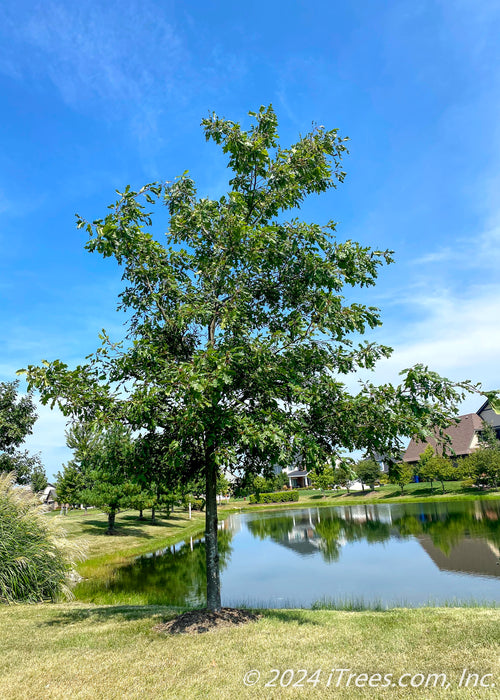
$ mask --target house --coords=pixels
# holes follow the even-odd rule
[[[288,478],[289,482],[289,487],[293,489],[298,488],[303,488],[311,485],[311,482],[308,476],[309,472],[306,470],[301,468],[299,464],[295,463],[283,470]]]
[[[483,424],[483,418],[477,413],[471,413],[458,417],[457,422],[446,429],[445,432],[450,438],[451,442],[446,445],[446,453],[460,458],[468,455],[476,449],[479,445],[478,435],[481,431]],[[410,464],[416,464],[420,456],[424,451],[428,445],[432,446],[436,453],[442,454],[443,446],[437,446],[437,442],[435,438],[430,437],[423,442],[412,439],[403,457],[403,461]]]
[[[51,510],[58,507],[57,500],[56,487],[52,484],[48,483],[44,491],[40,493],[40,501],[45,505]]]
[[[477,412],[477,414],[483,421],[487,423],[493,427],[496,433],[498,439],[500,440],[500,414],[495,413],[491,407],[489,402],[487,399]]]

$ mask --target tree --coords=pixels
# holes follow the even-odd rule
[[[34,466],[31,472],[31,482],[30,480],[31,487],[34,493],[38,493],[44,490],[48,483],[47,476],[44,468],[38,456],[36,456],[37,462]]]
[[[0,382],[0,452],[5,452],[11,454],[15,449],[21,445],[27,435],[31,434],[33,426],[37,418],[36,409],[30,392],[24,396],[18,396],[19,380],[9,382]]]
[[[436,455],[429,460],[427,468],[429,472],[433,474],[435,479],[441,483],[443,494],[445,491],[444,481],[453,480],[457,478],[457,471],[450,459],[442,456]]]
[[[10,453],[6,452],[0,454],[0,472],[15,472],[16,478],[16,483],[23,485],[30,485],[32,481],[32,477],[33,473],[43,469],[39,455],[32,455],[26,450],[17,450]]]
[[[401,435],[424,439],[436,425],[442,431],[448,425],[465,390],[478,389],[469,383],[455,384],[419,365],[405,372],[400,386],[364,384],[359,393],[350,394],[341,377],[362,368],[373,368],[379,358],[391,355],[388,347],[370,342],[355,345],[353,337],[381,324],[378,309],[358,302],[348,303],[342,293],[345,288],[374,286],[380,266],[392,262],[391,251],[372,250],[352,241],[335,240],[335,223],[305,223],[295,216],[305,197],[326,192],[345,179],[341,164],[347,142],[336,131],[317,126],[287,149],[279,144],[276,115],[271,107],[260,107],[248,132],[233,122],[212,114],[201,122],[207,138],[223,149],[231,172],[228,193],[215,200],[197,196],[195,183],[186,172],[174,182],[147,184],[137,192],[127,187],[105,217],[92,223],[78,217],[78,226],[88,230],[87,250],[115,259],[123,270],[124,289],[120,296],[120,308],[127,311],[127,333],[123,343],[115,343],[102,331],[101,345],[87,363],[71,369],[60,359],[27,368],[29,387],[40,390],[42,402],[58,403],[64,413],[82,420],[120,420],[132,429],[155,433],[163,439],[171,481],[203,477],[205,481],[206,508],[207,604],[212,611],[221,608],[218,561],[216,487],[218,474],[224,469],[271,476],[274,468],[300,458],[305,469],[325,464],[343,449],[393,454],[402,448]],[[153,211],[161,203],[166,205],[170,222],[165,244],[153,237]]]
[[[36,411],[31,392],[24,396],[18,395],[19,380],[9,382],[0,382],[0,472],[15,472],[17,484],[29,485],[35,479],[35,491],[44,489],[47,481],[41,488],[37,488],[43,483],[42,472],[45,473],[38,455],[31,455],[26,451],[17,450],[28,435],[32,433],[32,429],[37,417]]]
[[[364,491],[364,485],[368,484],[373,491],[375,483],[380,478],[381,474],[380,465],[373,459],[365,459],[357,462],[355,469],[357,475],[362,484]]]
[[[389,475],[389,482],[400,486],[402,496],[404,493],[404,486],[413,481],[414,475],[414,469],[412,465],[404,462],[401,462],[390,466]]]
[[[423,481],[430,482],[431,494],[433,490],[433,481],[437,478],[435,472],[433,458],[435,455],[434,450],[431,445],[428,445],[424,451],[420,454],[418,463],[416,469],[417,474]]]
[[[486,447],[484,445],[460,461],[459,473],[463,477],[469,477],[477,486],[497,487],[500,481],[500,449]]]
[[[335,484],[341,486],[342,488],[346,488],[348,495],[350,492],[350,487],[358,478],[356,473],[347,460],[342,460],[340,464],[334,469],[334,474]]]
[[[64,464],[62,472],[58,472],[56,476],[56,488],[57,498],[60,503],[66,503],[75,506],[83,503],[82,495],[86,488],[84,475],[76,462],[72,460],[65,465]]]
[[[133,441],[129,431],[119,423],[111,424],[105,430],[83,423],[74,425],[67,434],[67,444],[75,450],[73,463],[80,475],[73,473],[72,478],[73,484],[63,483],[63,494],[58,494],[61,499],[64,492],[64,486],[71,486],[65,493],[86,504],[96,506],[108,515],[108,523],[107,534],[115,534],[115,516],[121,509],[132,506],[140,488],[131,482],[130,473],[135,454]]]
[[[327,466],[321,471],[317,472],[313,471],[309,474],[313,487],[319,489],[324,490],[328,490],[333,488],[336,484],[335,470],[331,466]]]

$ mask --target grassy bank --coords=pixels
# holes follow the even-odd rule
[[[294,503],[260,504],[249,504],[248,498],[230,499],[229,504],[221,506],[221,511],[232,509],[280,508],[343,505],[353,505],[375,503],[439,502],[454,501],[459,500],[463,501],[500,499],[500,489],[483,491],[476,488],[463,488],[460,482],[445,482],[445,491],[443,495],[441,485],[435,482],[432,491],[428,483],[414,483],[406,485],[402,496],[401,490],[397,485],[387,484],[375,489],[349,493],[345,490],[330,490],[326,491],[303,489],[299,491],[299,501]]]
[[[60,516],[56,511],[50,517],[62,518],[62,522],[69,538],[77,540],[86,548],[87,559],[78,565],[78,571],[84,578],[103,577],[113,569],[130,561],[133,557],[164,548],[181,540],[201,533],[204,528],[204,514],[193,510],[191,521],[188,514],[182,511],[172,513],[169,518],[158,517],[156,525],[152,525],[148,512],[144,520],[139,520],[138,511],[126,511],[117,515],[116,524],[116,534],[111,536],[106,534],[107,524],[107,515],[92,509],[86,513],[80,510],[70,510],[67,516]]]
[[[164,636],[153,630],[154,625],[173,615],[166,607],[99,607],[74,603],[61,605],[15,606],[0,608],[0,696],[11,700],[75,698],[85,699],[216,698],[222,699],[272,697],[413,698],[498,697],[497,689],[457,688],[464,668],[479,675],[494,674],[485,681],[500,684],[499,647],[500,611],[481,609],[438,609],[396,610],[387,612],[281,611],[264,611],[260,620],[239,627],[217,629],[201,635]],[[338,673],[326,688],[331,669],[348,668],[358,674],[392,674],[396,686],[387,688],[335,687]],[[302,687],[264,688],[264,683],[272,679],[271,669],[295,669],[294,682],[300,679],[298,669],[308,670],[308,675],[322,668],[317,686],[304,682]],[[450,688],[401,688],[397,686],[398,678],[404,673],[417,674],[446,673]],[[243,676],[252,669],[261,670],[261,680],[253,687],[244,687]]]

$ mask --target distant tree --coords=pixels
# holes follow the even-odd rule
[[[460,468],[461,476],[471,479],[476,485],[486,487],[497,487],[500,482],[500,451],[496,449],[484,448],[480,448],[469,455],[461,461]]]
[[[31,392],[24,396],[19,396],[18,392],[19,380],[9,382],[0,382],[0,452],[11,454],[21,445],[27,436],[32,433],[32,429],[37,417],[36,410]]]
[[[76,433],[72,432],[73,442],[77,444],[77,452],[79,464],[85,483],[85,488],[80,495],[83,503],[95,506],[108,515],[108,525],[107,534],[114,534],[116,514],[124,508],[131,507],[134,499],[140,491],[138,485],[133,483],[130,477],[131,465],[135,457],[134,446],[130,432],[117,423],[104,430],[86,425],[78,425]]]
[[[260,493],[268,491],[268,484],[266,479],[262,476],[256,476],[253,480],[253,491],[255,495],[260,495]]]
[[[364,490],[364,485],[367,484],[373,490],[376,481],[380,478],[381,474],[380,466],[374,459],[364,459],[357,463],[355,469],[358,477],[362,484],[363,492]]]
[[[459,476],[460,472],[454,466],[451,460],[442,456],[437,455],[428,460],[427,467],[428,472],[433,473],[436,480],[441,483],[443,494],[445,491],[445,481],[455,480]]]
[[[21,485],[31,485],[33,471],[42,466],[39,455],[32,455],[26,450],[23,451],[17,450],[10,453],[5,452],[0,455],[0,472],[7,472],[5,473],[15,472],[16,482]]]
[[[31,487],[34,493],[38,493],[42,491],[47,487],[48,481],[46,473],[44,468],[39,458],[38,459],[38,463],[35,464],[31,472],[31,482],[30,480]]]
[[[23,396],[18,394],[19,380],[9,382],[0,382],[0,472],[15,472],[17,483],[23,485],[32,485],[34,492],[44,489],[46,485],[46,477],[43,485],[43,477],[45,473],[39,455],[31,455],[26,451],[18,450],[27,436],[32,433],[32,429],[37,417],[35,405],[31,393]]]
[[[340,486],[346,489],[348,494],[350,493],[350,489],[352,485],[357,479],[357,475],[350,463],[344,460],[334,469],[335,484]]]
[[[319,489],[324,490],[328,490],[333,488],[338,482],[336,478],[335,471],[331,466],[325,466],[322,471],[316,471],[314,470],[310,472],[309,477],[312,483],[313,487]]]
[[[424,451],[420,454],[418,463],[416,467],[416,471],[420,479],[425,482],[430,482],[431,494],[433,491],[433,483],[437,478],[435,470],[435,463],[432,461],[435,455],[434,450],[431,445],[428,445]]]
[[[479,446],[480,449],[488,449],[500,452],[500,441],[497,437],[496,431],[489,423],[483,422],[483,426],[478,436]]]
[[[82,495],[86,488],[85,477],[81,470],[74,461],[70,461],[69,463],[63,466],[62,472],[58,472],[56,476],[56,490],[57,498],[60,503],[67,503],[72,506],[81,505],[87,505],[83,502]]]
[[[409,464],[404,462],[402,462],[391,465],[389,472],[389,482],[400,486],[402,496],[404,493],[404,486],[412,481],[414,477],[414,467]]]

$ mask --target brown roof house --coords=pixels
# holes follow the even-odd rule
[[[449,437],[451,442],[446,445],[446,453],[459,457],[463,457],[474,451],[479,446],[478,435],[481,431],[483,426],[483,421],[477,413],[471,413],[458,417],[458,423],[447,428],[445,432]],[[428,445],[432,446],[436,453],[442,453],[442,446],[437,447],[437,440],[431,437],[424,442],[416,441],[412,439],[403,457],[403,461],[412,464],[417,463],[421,454],[426,449]]]

